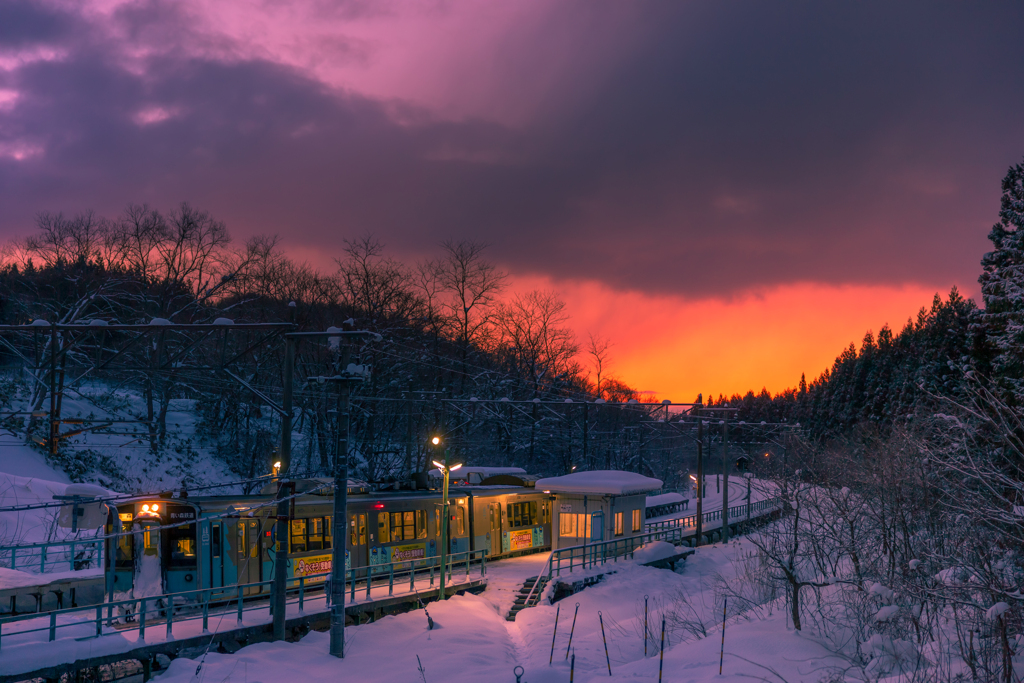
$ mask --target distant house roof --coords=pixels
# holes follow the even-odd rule
[[[451,473],[453,478],[462,479],[468,478],[470,474],[479,474],[483,478],[501,474],[527,474],[525,469],[514,467],[487,467],[465,466]],[[443,475],[439,469],[432,469],[427,473],[431,476],[441,478]]]
[[[662,489],[662,481],[630,472],[610,470],[598,470],[573,473],[564,476],[541,479],[535,483],[535,488],[556,493],[587,493],[609,495],[632,495]]]

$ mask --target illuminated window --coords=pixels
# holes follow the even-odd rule
[[[622,536],[624,532],[623,527],[623,521],[624,513],[620,512],[616,512],[614,515],[614,536]]]
[[[295,519],[290,521],[290,553],[306,552],[308,548],[306,539],[307,527],[307,520],[303,519]],[[243,550],[240,554],[245,554]]]
[[[416,513],[416,538],[426,538],[427,534],[427,518],[426,511],[422,510],[418,510]]]
[[[515,528],[519,527],[534,526],[536,523],[537,504],[535,500],[531,502],[513,503],[506,504],[506,509],[510,527]]]
[[[457,511],[457,533],[460,535],[465,535],[466,531],[466,511],[464,506],[458,506]]]
[[[576,515],[563,513],[559,517],[559,534],[563,537],[576,537]]]
[[[378,515],[378,534],[377,543],[386,543],[390,542],[389,514],[385,512],[380,512]]]
[[[308,539],[308,550],[323,550],[324,522],[322,517],[310,518],[307,523]]]
[[[632,529],[633,533],[641,531],[642,525],[641,514],[641,510],[636,509],[632,511]]]
[[[365,545],[367,541],[366,514],[350,515],[350,546]]]

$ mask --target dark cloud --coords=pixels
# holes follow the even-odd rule
[[[516,271],[595,278],[619,287],[694,295],[729,294],[753,287],[798,281],[946,285],[973,281],[997,207],[998,183],[1006,167],[1024,154],[1024,46],[1015,33],[1024,18],[1020,5],[750,3],[651,3],[631,27],[636,36],[611,60],[596,39],[573,57],[580,79],[567,79],[557,97],[526,125],[515,128],[479,120],[443,121],[416,107],[332,91],[299,70],[260,60],[218,60],[167,48],[175,34],[188,29],[187,17],[156,5],[123,16],[132,34],[161,49],[145,60],[128,62],[97,25],[92,34],[69,39],[65,27],[78,19],[20,9],[21,35],[67,45],[68,59],[30,62],[6,75],[19,97],[0,117],[0,232],[25,233],[36,211],[92,208],[110,215],[131,200],[166,206],[186,198],[226,218],[236,235],[276,231],[295,247],[335,252],[343,236],[372,230],[403,254],[416,255],[449,236],[472,237],[493,243],[493,255]],[[581,8],[568,6],[556,12],[535,43],[507,47],[506,59],[532,65]],[[611,17],[595,32],[616,30]]]

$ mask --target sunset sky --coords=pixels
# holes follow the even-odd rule
[[[344,237],[375,233],[394,255],[410,261],[432,255],[445,237],[479,239],[520,288],[551,287],[568,303],[577,333],[596,332],[613,340],[612,373],[638,388],[675,400],[768,387],[774,393],[820,373],[845,346],[887,323],[896,328],[952,285],[977,298],[976,280],[1007,167],[1024,159],[1024,4],[1017,2],[534,1],[295,0],[291,1],[170,0],[54,2],[0,1],[0,238],[27,234],[40,211],[117,213],[130,201],[166,208],[185,199],[226,221],[235,238],[277,232],[295,257],[328,268]]]

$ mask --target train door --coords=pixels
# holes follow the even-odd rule
[[[367,538],[367,513],[356,513],[349,515],[349,533],[348,546],[346,550],[346,570],[355,567],[362,567],[368,565]]]
[[[236,526],[236,550],[237,580],[238,584],[255,583],[261,581],[261,538],[259,521],[255,519],[240,519]],[[245,594],[259,593],[259,587],[245,588]]]
[[[220,587],[224,585],[224,555],[222,547],[222,526],[218,521],[205,523],[202,540],[204,548],[207,554],[207,565],[210,569],[205,586],[210,587]]]
[[[501,503],[489,503],[489,519],[490,527],[489,531],[490,539],[490,546],[489,553],[491,557],[498,556],[501,552],[502,529],[501,526]]]

